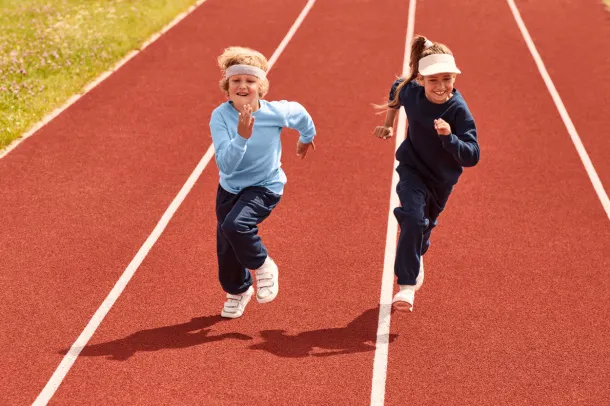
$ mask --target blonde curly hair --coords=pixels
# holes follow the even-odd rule
[[[239,64],[243,64],[253,66],[261,69],[267,73],[268,67],[268,61],[262,53],[252,49],[244,47],[233,46],[225,49],[223,53],[218,58],[218,66],[221,68],[222,78],[219,83],[220,88],[228,97],[228,90],[229,86],[228,81],[225,77],[226,70],[231,66]],[[259,98],[263,98],[269,90],[269,82],[266,78],[263,80],[259,79]]]

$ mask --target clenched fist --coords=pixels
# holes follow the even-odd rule
[[[248,104],[244,105],[239,113],[238,126],[238,134],[245,139],[251,138],[254,121],[254,117],[252,115],[252,106]]]
[[[304,159],[307,153],[309,147],[310,145],[315,152],[315,145],[313,141],[310,143],[303,143],[300,141],[298,141],[297,146],[297,156],[301,158],[302,159]]]
[[[451,128],[449,124],[445,121],[444,120],[439,118],[439,119],[434,120],[434,127],[438,134],[440,135],[447,136],[451,134]]]
[[[393,135],[393,128],[391,127],[381,126],[377,126],[374,131],[374,134],[377,138],[384,139],[384,140],[392,137]]]

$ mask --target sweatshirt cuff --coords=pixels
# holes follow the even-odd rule
[[[439,135],[440,138],[444,148],[450,152],[454,152],[456,150],[459,140],[457,136],[455,134],[451,133],[451,134],[447,136]]]
[[[245,150],[248,139],[243,138],[243,137],[238,134],[234,139],[233,137],[233,145],[240,148],[240,149]]]
[[[310,133],[312,134],[302,135],[299,137],[299,141],[302,143],[307,144],[312,142],[315,136],[315,133]]]

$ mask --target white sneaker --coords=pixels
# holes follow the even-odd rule
[[[262,266],[255,270],[255,274],[257,283],[257,301],[260,303],[266,303],[274,300],[277,295],[279,290],[278,275],[278,268],[274,261],[268,256]]]
[[[413,311],[414,295],[416,290],[414,285],[401,285],[399,292],[397,292],[392,301],[393,306],[398,310],[404,310]]]
[[[397,310],[406,310],[413,311],[414,297],[415,292],[420,289],[423,283],[424,279],[424,269],[423,264],[421,264],[415,285],[400,285],[400,289],[398,293],[393,298],[392,302],[394,306]]]
[[[236,318],[240,317],[243,313],[254,292],[253,286],[250,286],[248,290],[242,293],[237,295],[229,294],[226,295],[227,299],[222,310],[221,315],[222,317],[231,318]]]

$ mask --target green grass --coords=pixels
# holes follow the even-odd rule
[[[195,4],[196,0],[0,0],[0,87],[0,150],[24,133],[47,114],[63,104],[69,97],[82,91],[83,87],[112,66],[130,51],[137,48],[153,34],[161,29],[177,15]]]

